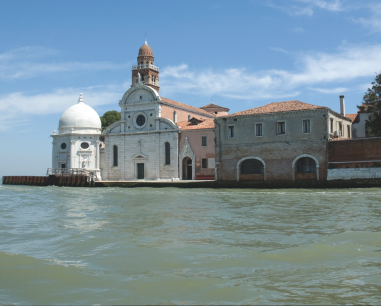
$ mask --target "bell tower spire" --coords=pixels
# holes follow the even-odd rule
[[[142,83],[153,88],[159,93],[159,67],[154,66],[154,59],[151,47],[147,43],[147,38],[145,38],[145,42],[143,46],[139,49],[139,53],[137,59],[137,65],[132,66],[132,87],[137,83]]]

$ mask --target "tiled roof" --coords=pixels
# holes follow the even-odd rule
[[[196,125],[194,125],[189,121],[178,122],[177,124],[181,129],[182,130],[187,130],[206,129],[211,129],[215,127],[214,120],[215,119],[205,119],[200,123]]]
[[[354,113],[356,114],[347,114],[344,116],[352,120],[352,123],[357,123],[356,118],[357,120],[358,114],[359,113]]]
[[[244,115],[255,114],[272,113],[292,111],[302,110],[317,109],[324,109],[328,107],[318,106],[314,105],[305,103],[297,100],[292,100],[294,101],[275,102],[259,107],[239,112],[228,115],[231,116]]]
[[[210,108],[217,108],[225,110],[229,110],[230,109],[220,106],[216,105],[216,104],[211,103],[202,107],[200,107],[201,109]]]
[[[162,97],[160,97],[163,102],[170,104],[177,107],[185,109],[191,112],[196,112],[207,115],[209,117],[215,117],[215,115],[200,108],[195,107],[182,103],[175,101]]]

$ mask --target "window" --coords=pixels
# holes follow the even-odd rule
[[[205,147],[207,146],[207,136],[202,136],[201,138],[202,142],[202,146]]]
[[[177,114],[175,110],[173,113],[173,122],[177,122]]]
[[[277,134],[280,135],[284,135],[285,133],[285,122],[277,122]]]
[[[202,158],[202,169],[206,169],[207,167],[207,159],[206,158]]]
[[[62,150],[66,149],[67,146],[66,143],[62,143],[61,146],[61,147]]]
[[[303,121],[303,133],[310,133],[310,120],[308,119],[304,120]]]
[[[330,133],[333,134],[333,121],[334,121],[332,117],[330,120]]]
[[[118,166],[118,148],[115,144],[113,147],[113,166]]]
[[[64,163],[62,163],[61,165],[60,163],[61,169],[65,169],[66,168],[66,164]]]
[[[351,138],[351,126],[349,125],[347,125],[347,137],[350,138]]]
[[[169,142],[166,142],[165,145],[165,165],[169,165],[170,163],[170,146]]]
[[[339,136],[343,136],[343,127],[342,123],[339,123]]]
[[[81,146],[82,149],[88,149],[89,147],[89,143],[85,142],[82,142],[80,146]]]
[[[234,125],[230,125],[232,126],[228,126],[228,138],[234,138],[235,136]]]
[[[255,125],[255,135],[258,137],[263,136],[262,133],[262,123],[259,123]]]
[[[144,77],[145,76],[141,75],[141,81],[144,82]]]
[[[136,122],[138,126],[142,126],[144,125],[146,120],[144,115],[139,115],[136,120]]]
[[[316,173],[316,163],[314,159],[307,157],[303,157],[305,158],[300,158],[297,163],[297,167],[296,169],[297,173],[303,173],[301,174],[310,173]]]
[[[260,160],[254,159],[248,159],[243,162],[241,166],[241,174],[264,174],[264,168],[263,164]]]

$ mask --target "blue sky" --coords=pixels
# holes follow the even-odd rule
[[[230,108],[231,113],[277,101],[296,100],[329,107],[339,112],[339,94],[345,94],[347,113],[355,113],[364,93],[381,69],[381,1],[307,0],[173,1],[37,1],[0,0],[0,132],[2,140],[0,154],[0,175],[44,175],[51,164],[51,133],[57,129],[59,119],[65,109],[76,103],[81,92],[86,103],[92,106],[100,115],[109,110],[119,110],[118,102],[131,83],[131,66],[135,64],[139,48],[144,42],[145,32],[155,57],[155,63],[160,69],[160,94],[164,97],[199,107],[211,102]]]

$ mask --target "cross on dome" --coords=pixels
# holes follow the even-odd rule
[[[83,102],[85,102],[83,100],[82,93],[80,93],[80,97],[79,98],[78,103]]]

